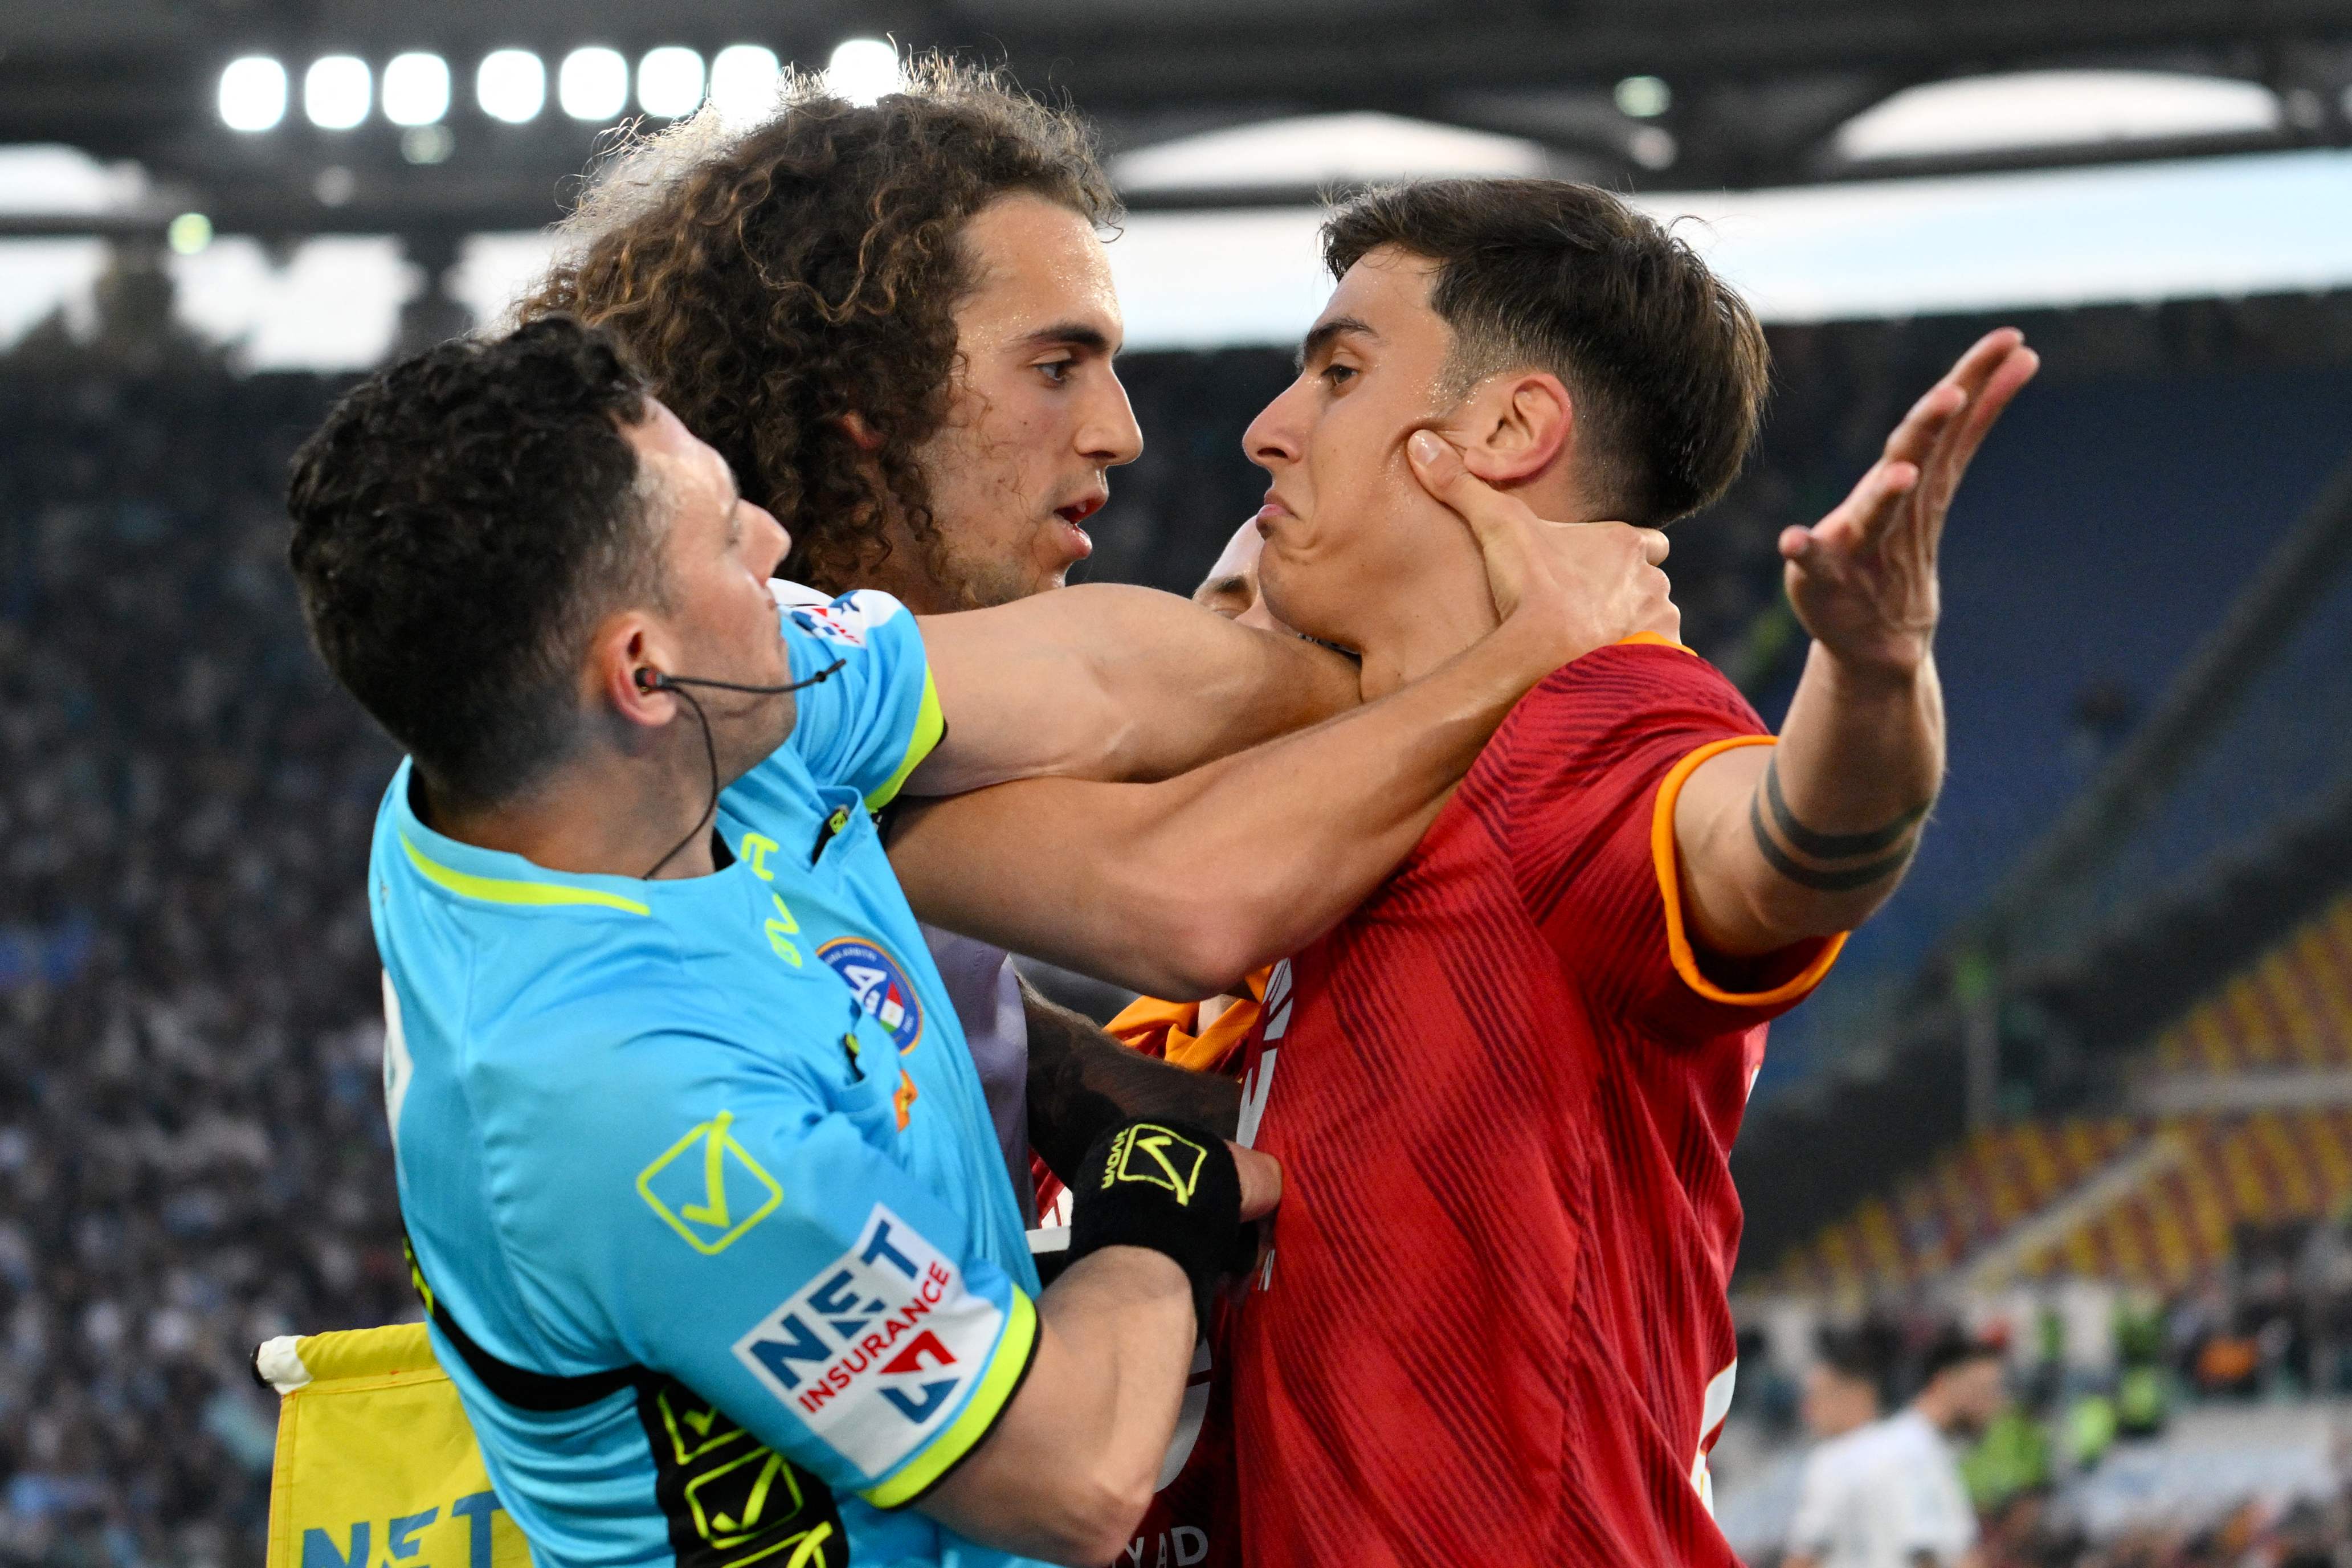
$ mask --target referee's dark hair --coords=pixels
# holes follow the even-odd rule
[[[547,317],[499,340],[449,342],[374,374],[347,394],[295,456],[288,500],[293,528],[288,553],[311,639],[334,677],[413,757],[436,804],[473,807],[502,801],[570,751],[576,731],[576,673],[584,640],[602,616],[634,597],[659,600],[663,575],[635,452],[620,429],[646,415],[646,386],[608,337],[564,317]]]
[[[1372,190],[1338,206],[1323,226],[1324,258],[1335,280],[1370,251],[1388,246],[1438,264],[1430,302],[1455,339],[1438,396],[1449,405],[1495,373],[1532,368],[1559,375],[1575,402],[1584,486],[1607,517],[1655,527],[1717,500],[1735,479],[1757,435],[1769,379],[1769,353],[1761,329],[1741,297],[1663,226],[1598,186],[1546,179],[1450,179],[1416,182]]]

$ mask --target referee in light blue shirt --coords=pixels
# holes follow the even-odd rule
[[[403,1210],[437,1351],[462,1394],[500,1497],[546,1566],[672,1563],[699,1568],[1107,1561],[1123,1550],[1174,1424],[1202,1298],[1235,1255],[1243,1219],[1271,1204],[1272,1170],[1197,1126],[1138,1122],[1108,1128],[1090,1158],[1066,1275],[1044,1303],[969,1053],[871,822],[919,765],[982,781],[1039,769],[1064,739],[978,705],[944,712],[916,619],[875,593],[828,602],[769,580],[785,540],[595,334],[559,318],[495,343],[446,344],[355,390],[297,458],[290,557],[314,638],[334,675],[409,752],[381,805],[370,866],[371,909],[385,970],[386,1085]],[[1128,694],[1180,732],[1194,711],[1177,689]],[[1034,636],[1039,610],[993,610],[1009,637]]]

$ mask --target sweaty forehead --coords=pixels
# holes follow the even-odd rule
[[[1363,322],[1384,338],[1410,334],[1419,329],[1440,331],[1443,325],[1430,305],[1431,289],[1439,266],[1434,261],[1391,247],[1380,247],[1361,257],[1343,276],[1317,323],[1318,330],[1351,318]]]
[[[1013,339],[1062,325],[1084,327],[1116,347],[1122,332],[1122,321],[1105,246],[1084,216],[1059,204],[1024,192],[998,198],[968,221],[961,238],[973,275],[973,289],[956,310],[961,330],[997,340]]]

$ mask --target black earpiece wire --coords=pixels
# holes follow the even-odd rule
[[[754,695],[784,695],[822,683],[845,667],[846,661],[836,658],[834,663],[806,679],[772,686],[750,685],[701,678],[677,677],[642,668],[636,671],[634,679],[641,691],[670,691],[685,701],[698,721],[705,745],[709,787],[706,808],[688,833],[644,875],[650,881],[713,820],[719,790],[713,732],[700,702],[687,687],[695,687]]]

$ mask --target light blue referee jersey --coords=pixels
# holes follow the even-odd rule
[[[929,1563],[986,1568],[1021,1561],[963,1541],[906,1507],[983,1438],[1019,1384],[1034,1348],[1036,1281],[1015,1199],[959,1023],[869,819],[940,738],[942,722],[915,619],[887,595],[862,592],[834,601],[779,584],[793,679],[842,664],[824,683],[802,690],[789,742],[721,795],[717,825],[733,861],[712,876],[672,881],[565,874],[441,837],[418,819],[404,763],[380,809],[370,867],[373,920],[386,973],[386,1084],[403,1213],[435,1309],[436,1348],[461,1393],[499,1494],[546,1568],[676,1563],[684,1568],[839,1568]]]

